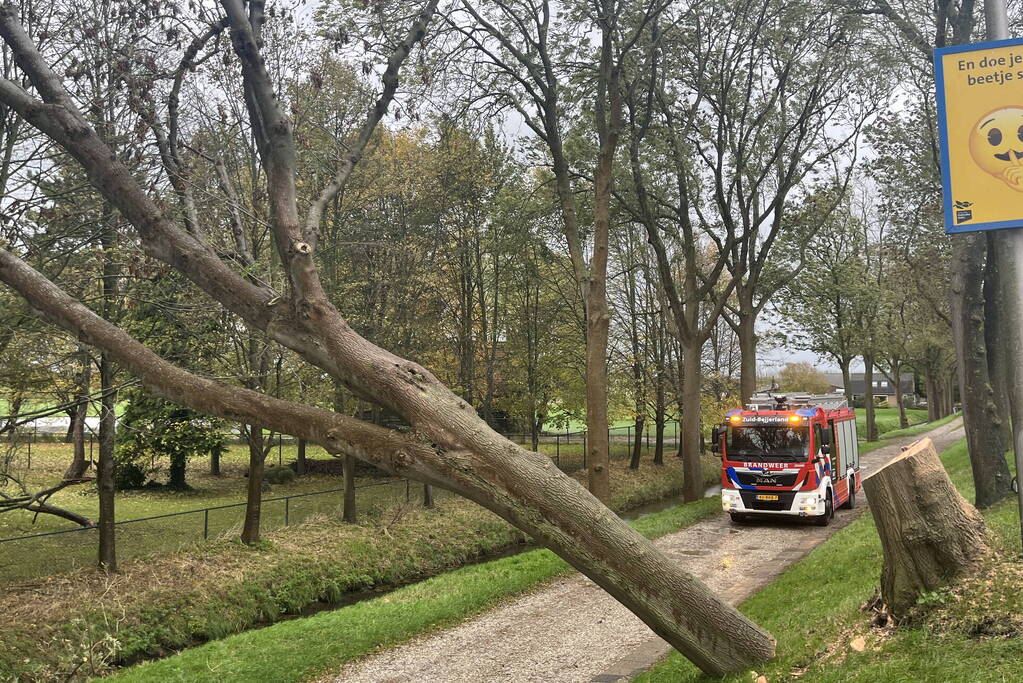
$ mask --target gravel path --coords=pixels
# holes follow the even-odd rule
[[[559,580],[457,626],[351,663],[326,680],[352,682],[392,683],[418,681],[461,683],[467,681],[525,681],[606,682],[624,680],[649,667],[669,650],[667,643],[653,634],[646,625],[588,579],[576,574]],[[862,512],[862,505],[856,511],[839,510],[830,527],[818,527],[783,519],[734,526],[724,514],[658,539],[657,546],[734,604],[741,602]],[[868,473],[899,453],[902,447],[921,437],[900,439],[861,457],[861,468]],[[964,436],[960,419],[928,432],[939,451]]]

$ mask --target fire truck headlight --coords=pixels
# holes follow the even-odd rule
[[[739,497],[735,494],[727,491],[722,491],[722,508],[726,511],[738,506]]]
[[[816,510],[817,504],[817,498],[816,494],[809,496],[805,496],[801,499],[799,508],[803,511],[812,511]]]

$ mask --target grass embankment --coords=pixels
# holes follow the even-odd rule
[[[890,439],[917,436],[933,429],[944,425],[952,421],[961,416],[961,413],[954,413],[941,418],[928,423],[927,422],[914,425],[904,429],[894,429],[890,431],[882,432],[881,439]]]
[[[889,434],[900,429],[899,413],[898,408],[875,408],[875,418],[879,435]],[[906,412],[909,428],[925,424],[927,420],[927,411],[918,409],[907,409]],[[866,425],[865,420],[866,412],[865,408],[857,408],[857,438],[864,441],[866,437]],[[931,425],[927,425],[922,431],[929,429]]]
[[[1019,681],[1019,664],[1023,655],[1023,574],[1016,559],[1020,554],[1019,519],[1014,500],[1008,500],[984,513],[999,549],[973,576],[941,591],[923,596],[912,620],[897,629],[872,627],[873,614],[860,609],[876,592],[883,556],[872,518],[867,513],[842,530],[742,605],[740,609],[778,639],[778,658],[759,669],[769,681],[806,680],[817,682],[882,681]],[[643,683],[711,680],[675,653],[636,680]],[[945,466],[963,496],[972,501],[973,489],[965,443],[961,441],[941,455]],[[749,672],[725,678],[730,681],[751,681]]]
[[[131,520],[175,513],[179,515],[118,527],[118,551],[122,561],[161,551],[174,551],[201,540],[206,526],[210,538],[240,533],[247,482],[247,448],[233,444],[222,459],[221,476],[210,476],[206,460],[192,460],[187,478],[192,488],[184,491],[161,488],[119,492],[116,507],[118,520]],[[7,543],[0,550],[0,583],[24,580],[91,565],[95,559],[96,533],[85,532]],[[300,497],[286,504],[279,500],[264,503],[262,512],[263,526],[267,529],[284,526],[286,519],[293,525],[311,516],[335,514],[341,503],[341,493],[329,495]],[[40,443],[33,445],[31,469],[27,469],[27,454],[22,460],[21,478],[35,488],[45,488],[59,482],[71,457],[70,444]],[[362,476],[357,477],[356,505],[361,516],[379,517],[388,508],[404,502],[407,492],[404,480],[396,480],[390,485],[376,485],[388,480],[382,477]],[[53,516],[15,513],[0,516],[0,539],[77,528],[72,522]],[[285,483],[274,484],[264,495],[265,500],[339,489],[343,484],[338,476],[310,474]],[[92,484],[60,490],[49,502],[96,520],[98,516],[98,497]],[[568,443],[542,443],[539,450],[569,468],[582,466],[583,444],[577,436]],[[282,449],[274,448],[268,459],[269,464],[288,463],[296,458],[297,446],[285,444]],[[629,454],[627,443],[615,442],[611,447],[613,459],[624,460]],[[308,447],[309,458],[331,458],[320,447]],[[213,510],[205,517],[200,508],[235,505],[236,507]],[[18,555],[18,562],[3,562],[2,555]],[[649,463],[650,453],[644,448],[644,460]],[[411,496],[418,497],[418,487],[412,487]],[[675,449],[668,446],[668,463]]]
[[[233,680],[286,682],[308,680],[379,648],[392,646],[415,636],[456,623],[571,570],[569,566],[548,550],[537,550],[483,564],[466,567],[399,590],[379,598],[342,609],[276,625],[207,644],[166,659],[148,663],[119,673],[113,679],[128,681],[202,681]],[[712,498],[647,516],[631,524],[648,537],[657,537],[689,525],[719,512],[719,500]]]
[[[108,577],[93,570],[81,570],[36,583],[8,585],[0,596],[0,679],[61,679],[77,667],[77,677],[103,674],[111,664],[158,656],[280,620],[318,603],[337,604],[354,592],[418,580],[454,569],[501,549],[526,540],[521,533],[487,511],[467,501],[454,498],[441,500],[436,510],[426,511],[413,506],[397,507],[359,525],[346,525],[321,516],[301,525],[266,534],[266,543],[251,549],[229,540],[214,541],[185,551],[123,563],[121,573]],[[646,463],[638,472],[629,472],[622,462],[612,464],[612,506],[630,507],[678,493],[682,485],[680,467],[655,468]],[[715,498],[687,507],[688,513],[714,514],[720,504]],[[704,463],[709,484],[720,479],[715,460]],[[641,520],[646,529],[662,516],[652,515]],[[306,642],[306,649],[317,650],[328,645]],[[510,579],[508,591],[516,591],[520,579]],[[526,576],[539,580],[531,569]]]

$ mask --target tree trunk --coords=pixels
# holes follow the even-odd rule
[[[666,417],[666,404],[664,385],[663,379],[659,377],[655,397],[655,409],[654,413],[655,425],[655,444],[653,464],[658,465],[664,465],[664,437]]]
[[[866,441],[871,442],[877,441],[879,437],[876,421],[876,413],[874,403],[873,380],[873,371],[874,367],[872,355],[868,353],[863,355],[864,365],[864,380],[865,386],[864,401],[866,420]]]
[[[353,524],[357,523],[356,497],[355,480],[355,458],[350,455],[344,456],[343,469],[344,490],[343,513],[342,518],[344,522]]]
[[[755,318],[752,312],[740,311],[738,318],[737,333],[740,351],[740,383],[741,405],[745,406],[749,403],[750,397],[756,392],[757,374],[756,356],[757,348],[757,339],[754,328]]]
[[[173,489],[182,490],[187,489],[186,473],[187,461],[186,457],[180,454],[173,454],[170,459],[168,486]]]
[[[950,480],[930,439],[921,439],[896,458],[863,480],[884,553],[881,586],[882,597],[893,615],[902,616],[913,606],[921,593],[939,588],[967,570],[987,549],[985,522],[977,510],[961,497]]]
[[[946,378],[943,391],[944,401],[943,416],[948,415],[953,413],[956,396],[956,387],[958,386],[957,369],[951,371]],[[959,397],[961,403],[963,397]]]
[[[683,357],[683,373],[681,390],[682,402],[680,451],[683,461],[683,471],[684,475],[683,494],[685,502],[692,502],[703,498],[703,492],[700,455],[701,455],[701,368],[700,345],[694,344],[684,350]]]
[[[215,447],[210,450],[210,472],[211,476],[221,476],[221,447]]]
[[[262,490],[265,463],[265,456],[263,430],[262,426],[250,425],[248,429],[248,436],[247,440],[249,455],[249,466],[247,486],[247,496],[243,528],[241,536],[241,541],[249,546],[258,543],[260,539]]]
[[[901,372],[902,366],[901,362],[896,362],[892,364],[893,370],[895,398],[897,405],[899,416],[900,428],[905,429],[909,427],[908,419],[903,399],[903,393],[901,383]]]
[[[438,447],[429,441],[385,429],[331,411],[276,398],[239,387],[226,386],[174,366],[67,295],[27,265],[0,248],[0,279],[13,287],[48,318],[75,332],[83,341],[105,349],[161,397],[206,413],[230,419],[242,416],[313,441],[333,453],[358,453],[362,459],[395,475],[443,486],[493,511],[558,554],[627,607],[658,634],[707,673],[718,674],[746,669],[774,656],[774,639],[709,590],[701,581],[667,557],[570,478],[559,472],[549,458],[517,447],[486,426],[485,422],[421,366],[377,349],[344,328],[331,340],[355,343],[364,353],[339,353],[330,357],[373,364],[376,395],[400,406],[416,428],[450,447]],[[460,441],[442,439],[441,426],[458,434]]]
[[[531,450],[538,453],[539,447],[539,440],[541,428],[541,422],[538,418],[535,407],[530,410],[530,432]]]
[[[83,478],[89,465],[86,458],[85,435],[86,418],[88,411],[91,379],[92,359],[83,344],[79,349],[78,355],[81,363],[81,367],[75,399],[79,402],[75,407],[70,425],[71,441],[73,445],[73,459],[64,474],[64,479],[74,480]]]
[[[110,571],[117,571],[116,549],[115,502],[114,460],[116,431],[116,394],[113,390],[113,363],[104,351],[100,358],[100,380],[102,393],[100,415],[99,442],[99,451],[97,467],[97,483],[99,499],[99,537],[98,560],[100,568]]]
[[[930,422],[939,419],[939,410],[937,396],[937,383],[931,370],[928,370],[925,379],[925,389],[927,402],[928,420]]]
[[[415,437],[381,429],[338,414],[236,387],[226,387],[166,362],[117,327],[104,322],[10,253],[0,248],[0,279],[14,287],[50,320],[75,332],[83,341],[100,346],[139,377],[148,390],[202,412],[295,433],[335,453],[354,454],[390,472],[448,488],[488,508],[547,546],[625,605],[658,634],[710,675],[743,670],[775,655],[774,640],[665,555],[570,478],[558,472],[548,458],[522,450],[501,437],[422,366],[380,349],[355,333],[319,286],[313,250],[303,241],[296,197],[294,142],[288,120],[277,108],[272,86],[242,2],[224,0],[233,42],[247,86],[259,93],[252,105],[262,115],[250,121],[260,136],[272,138],[263,150],[272,227],[291,291],[284,297],[248,282],[207,247],[169,221],[78,111],[59,100],[42,107],[8,88],[1,96],[14,101],[18,112],[66,148],[85,169],[92,183],[120,209],[125,219],[135,225],[147,254],[168,262],[221,303],[348,386],[404,416],[415,430]],[[12,9],[0,10],[0,33],[36,82],[52,92],[56,77],[46,68]],[[437,3],[431,2],[423,16],[427,21]]]
[[[988,371],[994,400],[993,410],[998,411],[1001,428],[1001,441],[1007,447],[1013,444],[1009,417],[1009,385],[1011,370],[1009,363],[1007,339],[1011,339],[1011,330],[1003,328],[1012,316],[1003,315],[1002,310],[1006,303],[1003,293],[1004,287],[1002,272],[998,262],[1003,256],[993,232],[985,233],[987,244],[987,257],[985,265],[983,289],[984,315],[984,336],[987,355]]]
[[[306,457],[306,451],[307,443],[305,439],[298,439],[297,450],[296,473],[300,476],[305,474],[307,466]]]
[[[589,490],[597,499],[606,504],[610,501],[609,468],[610,461],[608,435],[607,384],[607,353],[609,318],[604,282],[594,279],[587,288],[586,303],[587,312],[586,327],[586,418],[587,428],[586,453]]]
[[[642,415],[638,415],[635,419],[633,436],[632,449],[629,467],[634,470],[638,469],[640,465],[640,461],[643,443],[643,432],[645,424],[645,417]]]
[[[953,242],[953,272],[951,288],[951,313],[956,351],[958,375],[964,422],[976,493],[975,505],[979,508],[988,507],[1010,494],[1011,479],[1004,454],[1008,445],[1001,439],[1004,430],[1002,413],[998,409],[989,375],[983,317],[984,306],[982,289],[983,273],[984,234],[958,235]]]
[[[844,357],[840,359],[839,363],[842,374],[844,393],[851,407],[853,398],[853,391],[850,368],[852,359],[850,358]]]

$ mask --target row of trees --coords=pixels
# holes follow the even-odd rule
[[[609,513],[608,415],[615,408],[661,431],[669,414],[679,414],[686,499],[701,497],[700,440],[719,406],[743,401],[757,388],[757,347],[766,329],[784,328],[791,343],[833,358],[847,376],[854,359],[891,378],[910,367],[925,377],[932,410],[951,408],[950,371],[960,370],[971,448],[982,505],[1007,490],[992,437],[978,433],[976,420],[995,418],[976,390],[998,359],[992,325],[980,347],[962,339],[982,306],[974,254],[938,235],[928,88],[919,66],[889,57],[889,20],[905,39],[963,31],[972,10],[942,5],[939,31],[913,29],[932,15],[927,7],[900,16],[887,2],[865,8],[832,1],[732,0],[722,3],[510,0],[403,3],[330,2],[309,19],[263,1],[95,3],[88,14],[75,3],[4,5],[0,18],[6,58],[0,88],[4,188],[0,280],[27,302],[5,305],[0,353],[23,360],[3,383],[28,397],[47,364],[62,366],[64,395],[80,435],[86,396],[100,396],[101,564],[113,568],[114,407],[119,387],[136,381],[160,401],[133,397],[134,416],[162,416],[175,425],[209,415],[243,427],[249,447],[249,502],[243,539],[258,540],[260,477],[271,433],[288,433],[344,456],[349,474],[355,457],[476,500],[546,544],[607,589],[707,672],[740,668],[773,652],[771,640]],[[536,436],[544,423],[585,412],[590,496],[536,455],[513,446],[495,431],[515,421]],[[408,430],[385,429],[364,419],[370,404],[400,417]],[[48,340],[45,353],[18,354],[29,335]],[[60,339],[30,315],[29,307],[74,336]],[[960,286],[950,308],[940,293],[951,272]],[[954,329],[962,343],[955,362],[944,349]],[[857,161],[866,134],[874,151],[866,166]],[[121,440],[128,449],[139,444],[139,428]],[[877,436],[868,394],[868,435]]]

